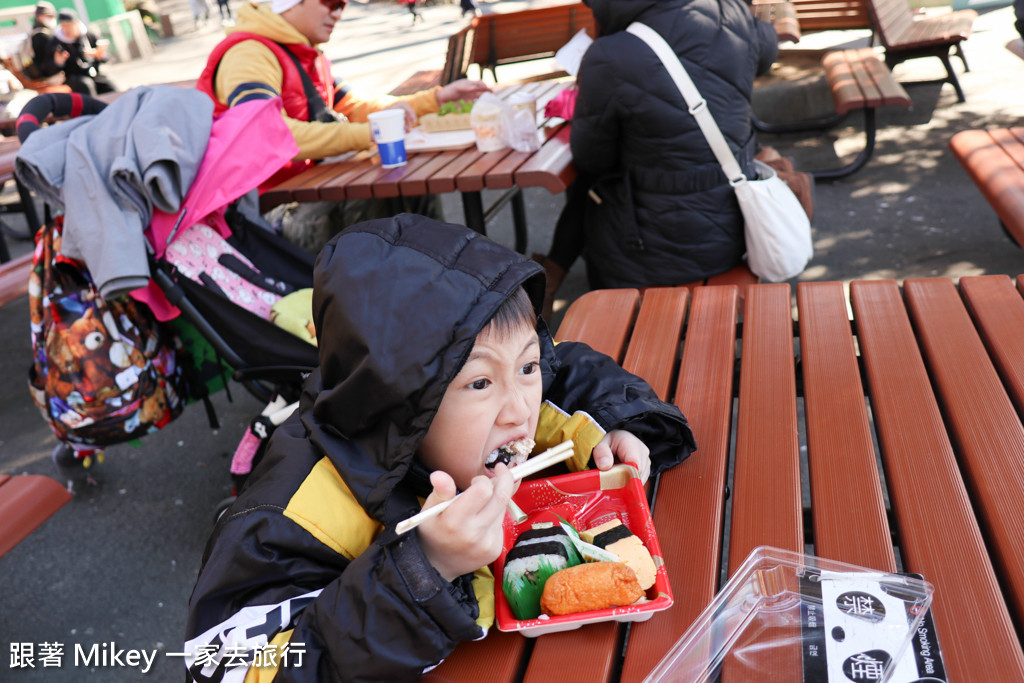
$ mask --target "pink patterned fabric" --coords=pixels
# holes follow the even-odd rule
[[[221,254],[232,254],[255,271],[257,270],[248,259],[234,248],[213,228],[204,224],[196,224],[180,232],[165,253],[165,259],[174,265],[182,275],[202,284],[201,274],[207,274],[232,302],[265,319],[269,319],[271,308],[282,296],[258,287],[217,262]]]

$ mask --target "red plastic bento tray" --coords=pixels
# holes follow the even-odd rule
[[[516,525],[510,517],[506,517],[503,549],[495,564],[495,598],[497,627],[502,631],[517,631],[528,637],[578,628],[586,624],[608,621],[643,621],[672,605],[673,597],[644,490],[635,468],[629,465],[617,465],[604,472],[594,470],[523,482],[513,499],[528,516],[525,522]],[[641,540],[651,554],[657,568],[654,585],[646,591],[646,601],[632,605],[529,620],[516,620],[503,593],[502,580],[505,557],[522,531],[529,530],[534,523],[567,521],[579,531],[602,524],[617,517]]]

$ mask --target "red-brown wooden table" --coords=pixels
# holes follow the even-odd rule
[[[346,199],[391,198],[436,193],[461,192],[466,226],[486,235],[486,223],[502,208],[511,201],[516,232],[516,249],[525,251],[526,233],[525,207],[521,192],[522,188],[541,187],[553,193],[563,192],[576,175],[569,147],[569,125],[560,119],[543,120],[544,105],[571,84],[564,79],[528,82],[500,89],[499,93],[503,98],[524,90],[536,94],[539,119],[544,142],[536,152],[517,152],[509,148],[494,152],[480,153],[474,145],[466,149],[410,154],[407,165],[393,169],[383,169],[376,155],[359,154],[350,159],[320,163],[261,195],[261,208],[265,210],[284,202],[338,201]],[[484,189],[505,191],[489,208],[484,208],[482,193]]]
[[[628,628],[613,621],[531,639],[501,632],[458,648],[428,679],[440,681],[642,681],[714,597],[724,573],[732,573],[755,546],[770,545],[882,570],[919,572],[936,587],[932,611],[950,681],[1024,681],[1024,655],[1014,624],[1024,618],[1024,425],[1024,277],[963,277],[958,284],[947,278],[889,281],[829,282],[798,284],[794,301],[789,284],[748,285],[742,304],[736,286],[593,291],[572,303],[556,338],[585,340],[649,381],[662,397],[679,405],[694,429],[699,450],[658,480],[653,515],[676,603],[672,607]],[[801,675],[789,661],[786,671],[757,670],[757,680],[794,681]]]

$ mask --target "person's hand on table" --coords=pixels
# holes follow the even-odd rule
[[[410,104],[404,101],[398,101],[384,109],[399,109],[403,111],[405,115],[405,131],[408,132],[417,124],[418,120],[417,114]]]
[[[638,468],[641,481],[645,485],[650,474],[650,452],[648,447],[636,436],[626,430],[612,430],[605,435],[593,450],[592,457],[596,468],[603,471],[612,467],[616,460],[620,462],[634,465]]]
[[[474,101],[482,94],[486,92],[491,92],[492,90],[486,83],[476,80],[460,79],[446,85],[437,90],[435,94],[439,105],[448,102],[461,100],[470,101]]]

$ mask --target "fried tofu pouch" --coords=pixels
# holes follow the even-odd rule
[[[644,596],[634,571],[622,562],[593,562],[563,569],[552,575],[545,583],[540,603],[542,612],[550,616],[556,616],[631,604]]]

